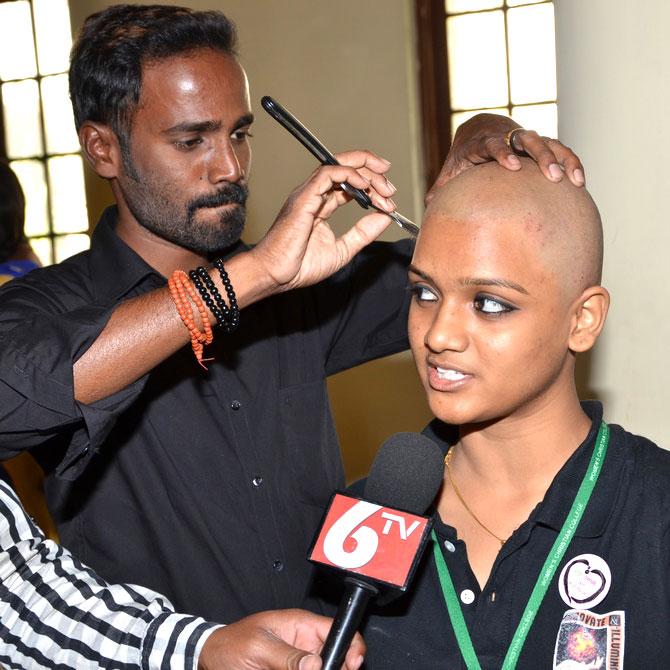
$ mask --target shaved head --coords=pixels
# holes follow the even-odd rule
[[[467,170],[440,188],[426,210],[423,227],[447,226],[452,222],[472,226],[472,235],[486,235],[489,228],[496,227],[498,233],[508,234],[521,247],[538,260],[560,285],[566,289],[566,297],[571,299],[580,294],[585,288],[599,284],[601,280],[603,252],[602,225],[597,207],[586,190],[575,186],[567,178],[555,184],[546,179],[532,160],[523,158],[521,171],[510,171],[493,162],[483,164]]]

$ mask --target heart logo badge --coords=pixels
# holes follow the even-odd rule
[[[612,579],[610,568],[602,558],[593,554],[583,554],[573,558],[566,563],[559,577],[559,592],[563,601],[572,609],[586,609],[601,603],[609,591]]]

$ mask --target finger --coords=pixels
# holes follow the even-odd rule
[[[364,660],[364,656],[366,651],[366,646],[360,632],[355,634],[345,658],[345,666],[346,670],[358,670],[361,666]]]
[[[336,158],[340,164],[349,166],[355,168],[361,168],[366,167],[379,174],[383,174],[387,172],[391,165],[389,161],[380,157],[374,153],[366,150],[353,150],[336,154]]]
[[[545,177],[551,181],[558,182],[562,180],[563,174],[557,158],[545,138],[541,137],[534,130],[525,130],[515,134],[514,138],[515,146],[518,150],[522,150],[535,160]]]
[[[521,169],[521,163],[518,157],[505,141],[504,136],[500,135],[494,135],[483,139],[477,147],[475,152],[471,154],[468,158],[472,163],[477,164],[492,159],[507,169],[515,171]]]
[[[565,172],[570,180],[574,185],[579,187],[585,184],[584,168],[578,156],[569,148],[556,139],[550,138],[544,138],[556,157],[559,164],[563,166]]]
[[[391,199],[384,196],[372,186],[369,180],[359,173],[356,169],[346,166],[326,166],[319,169],[313,179],[314,186],[318,195],[322,196],[328,193],[332,189],[345,182],[354,187],[360,189],[369,193],[370,197],[376,205],[387,211],[394,211],[396,205]]]
[[[389,226],[392,222],[391,218],[382,214],[377,213],[367,215],[358,221],[353,227],[348,230],[336,241],[336,245],[338,260],[338,269],[350,262],[356,254],[373,241],[379,237]]]
[[[367,168],[359,168],[358,172],[364,176],[370,183],[372,187],[385,197],[392,197],[397,191],[397,189],[385,175],[376,173]]]

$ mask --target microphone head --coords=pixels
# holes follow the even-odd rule
[[[364,498],[394,508],[403,510],[422,516],[434,500],[442,484],[444,469],[442,452],[435,442],[418,433],[404,432],[391,436],[380,448],[373,463],[365,487]]]

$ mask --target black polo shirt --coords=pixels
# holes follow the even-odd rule
[[[116,212],[108,210],[93,233],[91,249],[55,266],[38,270],[0,289],[0,458],[30,447],[52,472],[46,493],[65,546],[109,581],[137,583],[166,594],[179,610],[226,622],[259,610],[299,604],[309,570],[305,552],[330,493],[343,482],[340,454],[326,391],[326,375],[406,348],[406,269],[412,249],[407,240],[396,244],[374,243],[338,274],[317,286],[275,296],[242,310],[240,330],[229,336],[219,332],[206,354],[215,358],[206,373],[196,362],[188,345],[121,393],[87,406],[73,400],[72,365],[99,335],[114,309],[124,300],[167,283],[115,235]]]
[[[670,453],[612,424],[610,442],[599,481],[574,537],[555,574],[527,638],[517,668],[530,670],[598,668],[636,670],[670,668]],[[436,530],[482,669],[499,670],[542,565],[566,517],[589,462],[602,415],[600,403],[583,404],[593,423],[587,439],[558,473],[543,500],[500,550],[485,588],[481,590],[469,566],[464,543],[457,538],[455,530],[436,519]],[[363,631],[368,648],[366,666],[368,670],[408,669],[429,670],[465,668],[449,621],[430,544],[409,593],[396,602],[371,614]],[[449,447],[449,430],[435,420],[425,432],[439,443],[445,453]]]

